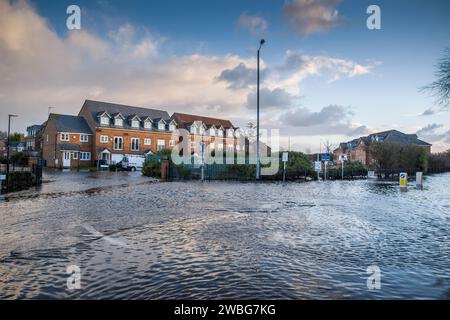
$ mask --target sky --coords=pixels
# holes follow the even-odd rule
[[[419,90],[434,80],[435,65],[446,47],[450,47],[450,1],[398,0],[394,1],[338,0],[244,0],[240,1],[202,0],[159,1],[153,0],[0,0],[0,130],[7,129],[7,115],[13,113],[20,116],[13,120],[12,131],[25,131],[26,126],[44,122],[50,109],[54,113],[77,114],[85,99],[89,99],[133,105],[230,119],[237,126],[245,127],[249,122],[256,123],[256,52],[261,38],[267,39],[261,51],[261,128],[280,130],[281,147],[306,152],[317,152],[322,140],[336,144],[374,132],[393,129],[408,133],[417,133],[419,137],[433,144],[433,153],[450,148],[450,111],[435,104],[433,97]],[[81,10],[81,30],[68,30],[66,25],[68,5],[77,4]],[[381,30],[369,30],[366,24],[368,6],[377,4],[381,11]]]

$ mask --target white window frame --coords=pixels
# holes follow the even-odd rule
[[[114,124],[115,126],[119,127],[123,127],[123,119],[119,118],[116,118]]]
[[[130,150],[133,151],[139,151],[140,149],[140,139],[135,137],[134,137],[130,139],[132,140],[131,141]],[[135,145],[137,141],[137,148],[134,147],[136,147]]]
[[[190,133],[192,134],[196,134],[197,132],[197,126],[195,125],[191,125],[190,129]]]
[[[151,146],[152,142],[152,139],[150,138],[145,138],[144,141],[144,145],[149,146]]]
[[[140,127],[140,123],[139,120],[132,120],[131,123],[132,128],[138,128]]]
[[[109,141],[109,136],[107,135],[101,135],[100,138],[100,143],[108,143]]]
[[[234,145],[230,144],[228,145],[227,146],[227,150],[230,151],[234,151]]]
[[[212,128],[210,128],[210,136],[216,136],[216,129]]]
[[[158,130],[165,130],[165,123],[162,121],[161,120],[158,124]]]
[[[60,141],[70,141],[70,134],[68,133],[60,133]]]
[[[223,137],[223,130],[221,129],[218,130],[218,135],[219,137]]]
[[[89,135],[84,134],[80,134],[80,142],[84,142],[85,143],[89,142]]]
[[[176,125],[174,124],[169,124],[169,131],[175,131],[176,129]]]
[[[218,149],[219,151],[223,151],[223,144],[221,143],[219,144],[218,145]]]
[[[80,152],[80,160],[83,161],[90,161],[91,159],[91,152]]]
[[[72,155],[72,159],[74,160],[78,160],[78,152],[73,152]]]
[[[165,140],[161,139],[158,139],[157,142],[157,150],[159,151],[165,148]]]
[[[231,129],[230,128],[227,132],[228,137],[231,138],[234,136],[234,131]]]
[[[147,129],[152,129],[152,122],[148,120],[146,121],[144,121],[144,128]]]
[[[113,139],[113,150],[123,150],[124,146],[124,138],[120,136],[114,136]],[[119,142],[119,138],[121,142],[121,148],[116,148],[116,140],[117,138]]]
[[[110,123],[110,118],[106,116],[101,116],[100,119],[100,124],[103,125],[109,125]]]

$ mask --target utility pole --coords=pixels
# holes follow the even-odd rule
[[[260,159],[259,132],[259,119],[260,97],[260,51],[262,46],[265,42],[265,40],[261,38],[259,48],[257,52],[257,134],[257,142],[256,151],[257,155],[256,172],[256,180],[260,180]]]
[[[7,159],[6,178],[6,193],[10,192],[9,191],[9,181],[10,163],[10,136],[11,118],[14,117],[18,117],[17,115],[9,114],[8,117],[8,125],[7,144]]]

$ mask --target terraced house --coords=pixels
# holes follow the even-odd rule
[[[171,148],[176,144],[176,139],[172,139],[172,133],[176,130],[178,125],[176,121],[172,119],[166,111],[97,101],[86,100],[79,113],[79,117],[84,118],[93,134],[92,157],[94,161],[98,160],[102,160],[108,164],[112,163],[116,163],[122,160],[124,155],[133,155],[142,156],[154,153],[165,148]]]
[[[229,120],[194,115],[181,113],[174,113],[171,118],[174,121],[182,128],[188,131],[191,136],[191,154],[200,155],[200,144],[203,143],[212,150],[223,152],[245,151],[245,141],[241,132],[239,128],[235,127]],[[243,143],[239,143],[241,139]]]
[[[48,119],[42,131],[42,157],[45,161],[47,167],[62,168],[76,168],[92,166],[93,161],[92,156],[93,134],[86,121],[83,117],[69,115],[55,114],[50,114]]]

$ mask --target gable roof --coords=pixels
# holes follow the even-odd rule
[[[373,142],[388,142],[395,143],[408,144],[420,146],[431,146],[431,144],[419,139],[416,134],[406,134],[401,132],[397,130],[390,130],[386,131],[375,133],[349,141],[349,142],[340,143],[339,148],[344,149],[354,148],[360,145],[361,141],[362,142],[367,145]]]
[[[84,118],[80,116],[65,115],[59,114],[53,114],[53,113],[49,115],[48,122],[53,121],[55,125],[56,132],[80,133],[92,134],[92,132]]]
[[[136,116],[142,119],[148,118],[152,119],[161,118],[167,121],[171,118],[166,111],[133,106],[112,103],[90,100],[86,100],[84,105],[92,115],[92,118],[96,121],[97,125],[99,122],[98,115],[106,112],[110,115],[115,115],[120,114],[126,119],[130,119],[129,116]],[[125,123],[123,127],[129,127],[129,123]]]
[[[180,126],[184,126],[187,129],[188,126],[195,122],[201,122],[207,126],[207,128],[209,128],[213,125],[218,128],[218,127],[222,126],[226,129],[232,128],[234,129],[235,128],[232,123],[228,120],[208,117],[181,113],[174,113],[171,118],[175,120]]]

